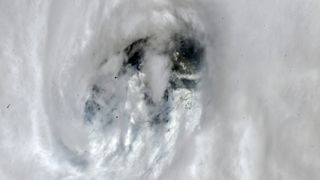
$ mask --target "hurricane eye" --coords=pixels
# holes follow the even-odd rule
[[[194,39],[195,38],[186,37],[179,35],[175,35],[173,39],[175,43],[175,47],[173,53],[173,70],[178,73],[183,74],[192,74],[198,72],[201,68],[202,61],[204,52],[204,48],[203,47],[198,40]]]
[[[119,80],[128,72],[128,76],[133,76],[137,73],[141,73],[144,74],[143,67],[147,51],[155,51],[161,54],[171,57],[171,63],[169,67],[170,75],[168,79],[168,86],[163,96],[161,103],[153,102],[152,97],[149,93],[150,89],[144,89],[144,100],[148,107],[148,111],[151,122],[158,124],[161,122],[168,122],[170,109],[170,93],[175,90],[182,89],[195,90],[200,80],[198,72],[200,72],[203,59],[204,48],[197,39],[181,34],[175,33],[171,38],[163,42],[169,44],[162,44],[168,48],[163,51],[163,49],[156,46],[160,41],[154,36],[150,36],[138,39],[132,42],[121,51],[125,55],[122,66],[116,76],[109,77],[99,77],[99,81],[95,82],[91,89],[89,97],[85,104],[85,121],[92,123],[96,119],[109,125],[115,119],[117,119],[118,113],[119,103],[123,103],[121,97],[125,96],[120,93],[118,88],[116,91],[114,88],[105,88],[114,86],[114,83],[120,82]],[[130,69],[136,71],[126,71]],[[125,83],[127,81],[120,81]],[[171,44],[168,42],[174,42]],[[158,66],[155,63],[154,66]],[[140,81],[144,83],[146,81]],[[127,92],[121,92],[125,94]]]

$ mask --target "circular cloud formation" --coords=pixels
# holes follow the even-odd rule
[[[66,43],[76,43],[75,48],[53,52],[49,50],[50,57],[55,60],[45,65],[47,78],[44,82],[44,97],[45,109],[48,120],[53,149],[40,148],[41,156],[51,163],[63,164],[70,169],[66,173],[75,172],[67,176],[71,178],[104,179],[153,179],[158,178],[164,169],[171,164],[176,153],[179,141],[183,142],[189,137],[199,125],[202,111],[200,87],[203,63],[205,62],[205,44],[201,39],[203,35],[200,28],[194,25],[201,23],[190,18],[196,18],[195,14],[189,14],[192,9],[184,8],[173,10],[167,4],[153,3],[146,7],[126,2],[122,2],[109,9],[103,11],[102,17],[97,17],[101,23],[95,24],[92,19],[83,22],[83,29],[78,30],[81,36],[79,41],[73,37],[68,38]],[[43,155],[43,151],[53,154],[50,156]],[[55,170],[60,172],[60,168]]]

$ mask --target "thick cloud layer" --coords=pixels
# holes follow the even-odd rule
[[[319,179],[320,158],[319,125],[320,83],[319,79],[320,61],[320,24],[318,20],[320,13],[320,4],[315,0],[300,1],[276,0],[255,1],[251,0],[232,1],[226,0],[176,1],[156,0],[148,1],[122,0],[98,1],[10,1],[2,0],[0,7],[0,179],[197,179],[290,180]],[[170,112],[171,121],[158,126],[152,125],[147,120],[165,107],[163,99],[169,84],[172,65],[163,50],[170,46],[172,33],[178,33],[200,40],[205,49],[204,69],[199,75],[202,79],[196,92],[183,89],[171,91],[169,101],[174,109]],[[145,60],[140,74],[130,70],[118,77],[127,57],[123,50],[132,42],[145,37],[153,39],[145,55]],[[92,87],[96,84],[100,85],[103,92],[96,101],[101,104],[101,117],[95,116],[91,122],[85,121],[85,104],[92,96]],[[145,88],[155,103],[147,107],[141,95]],[[114,123],[107,125],[112,118]]]

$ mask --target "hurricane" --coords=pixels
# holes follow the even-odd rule
[[[314,180],[320,179],[320,143],[319,139],[320,89],[320,25],[318,21],[320,13],[320,3],[315,0],[297,1],[281,0],[242,1],[220,0],[77,0],[72,1],[54,0],[0,0],[0,179],[7,180],[209,180]]]

